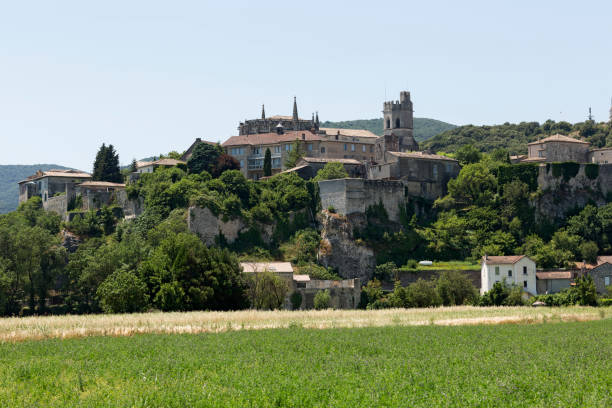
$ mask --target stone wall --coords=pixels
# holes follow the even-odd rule
[[[240,218],[225,222],[212,213],[208,208],[190,207],[188,211],[188,217],[187,219],[189,231],[197,234],[207,246],[215,245],[220,234],[222,234],[228,243],[233,243],[241,232],[246,231],[247,227],[246,223]]]
[[[609,298],[612,294],[607,294],[606,279],[605,281],[606,276],[612,285],[612,264],[605,263],[593,269],[587,273],[592,276],[595,284],[597,293],[602,294],[606,294]]]
[[[127,218],[133,218],[141,215],[144,210],[144,200],[141,196],[134,200],[129,198],[125,190],[120,190],[116,192],[116,199],[117,203],[123,210],[124,216]]]
[[[369,206],[376,205],[382,202],[386,210],[391,221],[399,221],[399,211],[400,205],[405,204],[404,189],[403,183],[399,181],[355,179],[346,178],[346,179],[327,180],[319,182],[319,193],[321,201],[321,208],[326,209],[333,207],[338,214],[347,215],[358,213],[365,214],[366,210]]]
[[[43,208],[47,211],[58,213],[61,217],[65,217],[67,210],[68,199],[66,195],[60,195],[62,196],[51,197],[47,199],[47,200],[43,202]]]
[[[330,307],[336,309],[356,309],[360,301],[361,291],[360,279],[348,279],[343,281],[323,280],[313,280],[305,283],[305,287],[301,288],[297,288],[294,290],[302,295],[302,303],[299,309],[314,309],[314,298],[319,291],[328,290],[330,294]]]
[[[580,164],[577,174],[567,180],[562,175],[555,177],[553,169],[554,164],[540,164],[538,178],[538,187],[543,193],[531,203],[536,209],[536,219],[546,218],[551,220],[564,218],[567,212],[585,206],[591,201],[599,206],[605,205],[612,194],[612,164],[599,164],[597,178],[591,179],[585,173],[586,164]]]

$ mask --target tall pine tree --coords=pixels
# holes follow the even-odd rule
[[[271,152],[269,148],[266,148],[264,160],[263,167],[264,176],[268,177],[272,175],[271,156]]]
[[[105,181],[119,183],[123,181],[119,166],[119,156],[115,151],[113,145],[106,146],[104,143],[100,148],[96,156],[93,168],[94,169],[92,177],[93,181]]]

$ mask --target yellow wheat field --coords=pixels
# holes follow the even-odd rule
[[[394,325],[465,325],[488,324],[540,323],[560,321],[584,321],[608,318],[612,317],[612,308],[571,307],[559,308],[497,307],[482,308],[465,306],[428,309],[392,309],[365,311],[361,310],[289,311],[257,311],[253,310],[230,312],[185,312],[165,313],[159,312],[134,314],[112,315],[53,316],[45,317],[9,318],[0,318],[0,342],[8,342],[54,338],[68,338],[92,336],[127,336],[146,333],[168,334],[177,333],[214,333],[232,330],[252,330],[297,327],[318,329],[368,327]]]

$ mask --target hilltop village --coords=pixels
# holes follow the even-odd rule
[[[239,254],[240,273],[258,278],[270,274],[286,283],[275,304],[266,299],[264,307],[311,308],[321,304],[337,308],[408,306],[398,301],[402,288],[425,293],[444,279],[471,284],[481,295],[467,291],[462,302],[497,291],[525,302],[543,297],[566,292],[588,277],[599,295],[606,295],[612,276],[612,221],[607,213],[612,196],[612,148],[594,148],[578,134],[542,134],[527,146],[527,155],[482,155],[474,145],[455,155],[421,149],[414,137],[411,93],[403,91],[398,100],[383,102],[383,133],[380,137],[367,130],[321,127],[318,111],[309,119],[300,118],[295,97],[291,116],[267,116],[263,105],[260,117],[239,123],[238,134],[217,145],[197,138],[184,152],[135,163],[121,177],[103,178],[78,170],[43,170],[19,182],[19,202],[24,206],[38,196],[43,210],[58,214],[62,223],[62,244],[69,253],[78,253],[89,237],[106,233],[91,228],[104,216],[110,233],[117,234],[148,222],[151,231],[171,218],[182,207],[187,231],[208,248],[221,247]],[[154,286],[138,264],[136,278],[147,284],[148,298],[158,308],[173,310],[165,302],[174,280]],[[569,217],[591,217],[598,220],[597,232],[580,230]],[[61,279],[52,285],[58,303],[63,303]],[[256,294],[248,294],[252,307],[257,307]],[[40,302],[54,303],[50,298]]]

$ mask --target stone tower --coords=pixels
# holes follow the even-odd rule
[[[392,136],[393,141],[391,144],[396,145],[399,150],[403,152],[408,151],[419,151],[418,143],[415,141],[413,133],[413,105],[410,98],[410,92],[403,90],[400,94],[400,101],[390,101],[384,102],[383,119],[384,117],[384,137]]]

